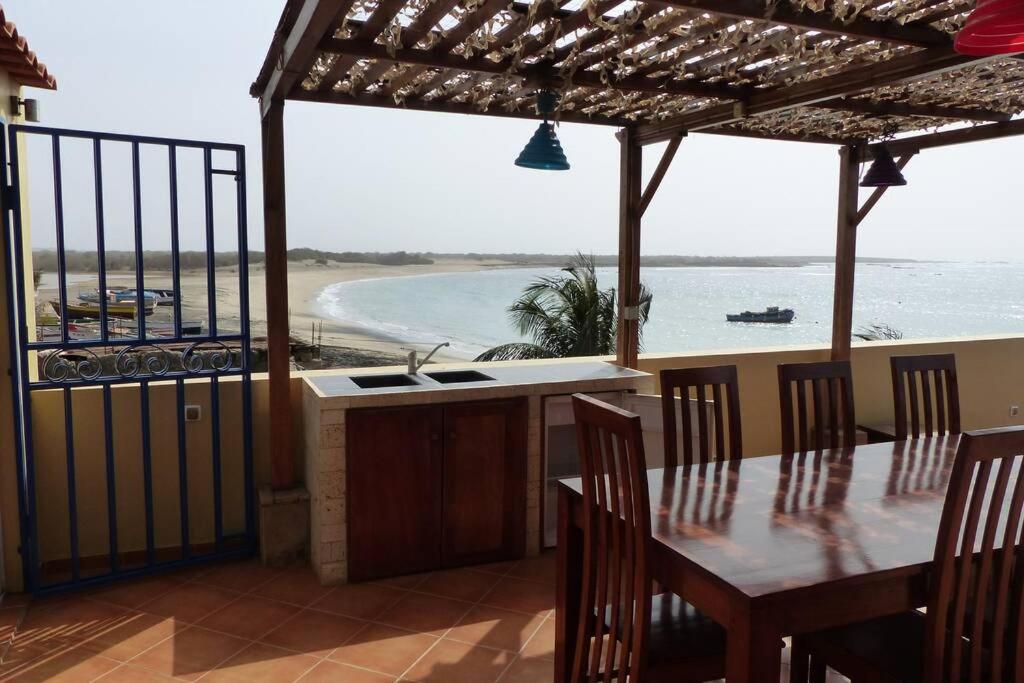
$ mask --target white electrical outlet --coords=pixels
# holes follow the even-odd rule
[[[202,410],[200,405],[186,405],[184,412],[186,422],[193,422],[201,420],[202,416]]]
[[[1020,409],[1018,405],[1011,405],[1009,409],[1009,413],[1010,417],[1015,417],[1019,415]]]

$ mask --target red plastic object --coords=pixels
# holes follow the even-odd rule
[[[976,56],[986,56],[1024,52],[1024,0],[978,0],[976,8],[968,17],[965,25],[956,37],[954,46],[958,53]]]

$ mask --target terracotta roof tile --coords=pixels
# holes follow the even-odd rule
[[[56,78],[49,73],[46,67],[29,48],[26,39],[18,33],[16,26],[13,22],[8,21],[1,6],[0,9],[0,69],[6,70],[14,80],[23,85],[48,89],[56,89]]]

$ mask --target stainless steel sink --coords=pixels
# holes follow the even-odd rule
[[[423,373],[432,379],[440,383],[446,384],[487,381],[493,381],[494,378],[484,374],[475,370],[457,370],[455,371],[443,371]]]
[[[366,389],[411,386],[419,385],[419,383],[407,374],[394,374],[392,375],[374,375],[354,376],[349,378],[359,387]]]

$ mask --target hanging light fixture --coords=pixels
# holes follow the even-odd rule
[[[860,182],[860,187],[882,187],[905,186],[907,182],[892,157],[887,147],[883,145],[871,148],[874,160]]]
[[[537,102],[538,112],[545,118],[515,161],[515,165],[522,167],[543,170],[568,170],[570,166],[555,133],[554,124],[548,122],[548,117],[554,112],[559,96],[551,90],[542,90],[537,93]]]
[[[968,17],[964,26],[957,34],[954,45],[956,52],[974,56],[986,56],[1015,53],[1024,51],[1024,4],[1019,0],[977,0],[976,7]]]

